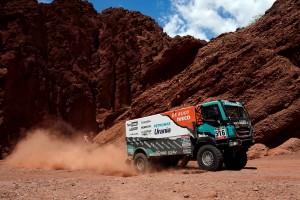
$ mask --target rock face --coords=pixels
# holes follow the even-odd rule
[[[76,129],[84,131],[100,131],[126,119],[148,115],[182,106],[196,104],[214,99],[232,98],[245,102],[255,125],[256,140],[270,145],[294,137],[300,137],[300,126],[297,122],[300,118],[300,74],[299,63],[300,37],[299,30],[300,2],[294,0],[276,1],[272,8],[260,19],[248,27],[235,32],[222,35],[208,43],[191,37],[168,37],[154,20],[137,12],[132,12],[122,9],[108,9],[99,15],[89,2],[78,0],[56,0],[50,4],[40,4],[35,0],[1,0],[0,6],[0,153],[16,140],[22,132],[44,121],[67,121]]]
[[[79,0],[56,0],[50,4],[39,4],[34,0],[11,1],[2,0],[0,10],[0,123],[0,153],[7,146],[12,143],[27,129],[38,124],[48,126],[61,120],[67,121],[75,128],[82,131],[97,131],[112,125],[115,119],[130,108],[133,100],[155,83],[169,79],[186,67],[192,62],[200,47],[204,46],[207,42],[188,37],[170,39],[151,18],[144,16],[138,12],[132,12],[122,9],[107,9],[102,14],[98,14],[90,3]]]

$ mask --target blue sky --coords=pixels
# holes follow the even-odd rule
[[[111,7],[122,7],[131,10],[139,11],[143,14],[152,17],[163,28],[166,33],[172,37],[179,35],[183,36],[186,35],[191,35],[200,39],[208,40],[225,32],[235,31],[238,28],[244,27],[248,25],[252,22],[259,16],[263,15],[265,11],[271,7],[275,0],[89,0],[89,2],[93,4],[95,9],[100,13],[105,9]],[[41,2],[49,3],[53,0],[37,0]]]
[[[89,2],[93,4],[95,9],[99,12],[100,12],[105,9],[111,7],[121,7],[125,8],[129,10],[139,11],[143,14],[149,16],[150,16],[156,20],[161,26],[163,25],[159,19],[162,15],[163,17],[166,12],[170,12],[171,5],[171,1],[169,0],[89,0]]]

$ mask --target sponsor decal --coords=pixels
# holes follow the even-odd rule
[[[172,124],[169,122],[164,122],[166,123],[155,124],[154,127],[155,128],[164,127],[165,126],[169,126]]]
[[[171,132],[171,128],[166,128],[162,129],[156,128],[154,131],[154,133],[155,135],[162,134],[170,133]]]
[[[189,143],[182,143],[182,147],[190,147],[192,145]]]
[[[195,113],[195,107],[188,107],[182,109],[171,111],[163,113],[163,115],[166,115],[170,117],[174,121],[176,125],[182,128],[186,128],[187,127],[191,129],[194,129],[194,123],[196,119],[195,118],[196,114]]]
[[[171,150],[173,151],[168,151],[168,155],[173,155],[177,153],[177,151]]]
[[[151,125],[146,125],[148,126],[141,126],[142,129],[151,128]]]
[[[159,154],[162,155],[167,155],[167,151],[159,151]]]
[[[159,156],[160,155],[159,152],[154,152],[149,154],[151,156]]]
[[[138,121],[134,121],[130,123],[127,123],[127,127],[133,127],[138,126]]]
[[[144,130],[142,132],[141,130],[141,134],[144,136],[149,135],[151,134],[151,130]]]
[[[234,122],[235,126],[237,124],[242,125],[244,125],[248,124],[246,120],[239,120],[239,122]]]
[[[179,122],[180,121],[186,121],[191,119],[191,118],[188,114],[187,116],[177,117],[177,121]]]
[[[186,110],[182,111],[177,112],[179,111],[176,112],[175,110],[173,114],[172,112],[172,117],[175,117],[186,116],[190,114],[189,111],[190,110]]]
[[[141,125],[142,124],[150,123],[151,121],[152,120],[147,120],[145,121],[141,121]]]
[[[138,129],[138,127],[133,127],[129,129],[129,131],[133,131]]]
[[[176,118],[177,123],[178,122],[183,121],[187,121],[191,119],[190,112],[189,110],[183,110],[185,111],[181,111],[172,113],[172,118]]]
[[[183,153],[186,154],[190,154],[191,153],[191,149],[183,149]]]
[[[182,143],[182,147],[190,147],[191,146],[191,142],[189,136],[188,138],[186,137],[182,137],[181,139]]]
[[[130,136],[138,135],[138,133],[129,133],[129,137]]]

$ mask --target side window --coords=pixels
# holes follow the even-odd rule
[[[220,117],[220,113],[219,109],[217,105],[212,105],[210,106],[202,106],[201,109],[204,120],[214,120],[222,118]]]

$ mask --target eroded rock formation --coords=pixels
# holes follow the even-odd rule
[[[0,5],[0,138],[1,152],[28,129],[43,122],[65,120],[78,130],[87,131],[102,131],[123,120],[148,115],[182,106],[200,103],[207,100],[232,98],[245,102],[255,125],[257,141],[269,144],[273,144],[291,137],[299,137],[300,101],[300,85],[299,52],[300,37],[299,30],[300,2],[294,0],[276,1],[272,8],[260,19],[248,27],[232,33],[223,34],[208,43],[188,36],[171,38],[164,33],[154,20],[138,12],[134,12],[123,9],[108,9],[99,14],[89,2],[78,0],[55,0],[50,4],[40,4],[35,0],[1,0]]]

